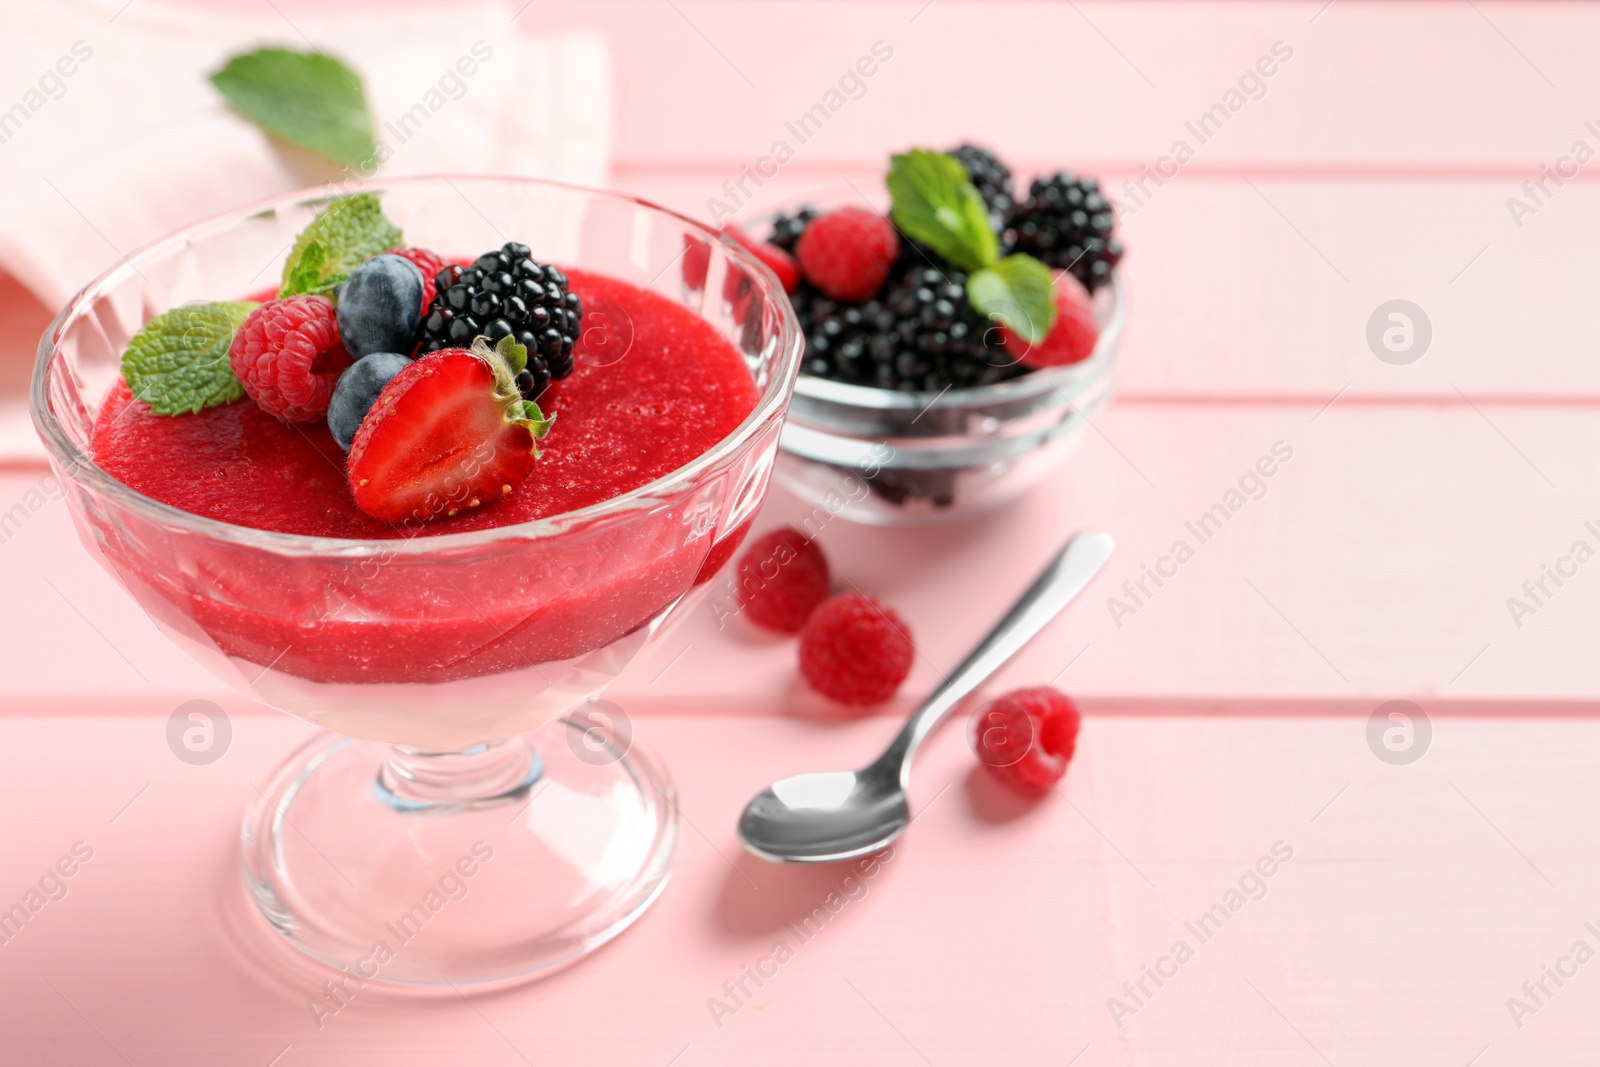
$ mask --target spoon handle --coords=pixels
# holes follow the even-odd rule
[[[1114,538],[1104,532],[1079,533],[1069,540],[1007,613],[911,717],[879,762],[899,762],[902,784],[915,751],[930,732],[961,701],[996,672],[1045,627],[1083,589],[1108,560],[1115,546]]]

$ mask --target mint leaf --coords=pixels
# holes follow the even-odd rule
[[[993,265],[998,257],[998,240],[989,223],[987,209],[961,161],[942,153],[913,148],[909,153],[891,156],[891,167],[886,181],[892,200],[892,219],[903,233],[928,246],[957,268],[968,272]]]
[[[252,302],[192,304],[171,310],[150,321],[132,338],[122,357],[122,374],[134,396],[148,403],[156,415],[173,415],[189,413],[235,401],[244,395],[243,387],[231,369],[227,351],[237,330],[257,304]]]
[[[357,194],[333,198],[323,210],[298,236],[285,265],[279,298],[310,293],[324,294],[329,292],[363,262],[404,242],[401,231],[384,216],[377,197],[371,194]]]
[[[316,293],[320,294],[330,291],[340,279],[325,278],[322,273],[327,254],[319,241],[311,240],[303,249],[297,263],[287,272],[287,276],[279,295]]]
[[[222,69],[211,75],[210,80],[237,110],[270,133],[294,145],[314,151],[340,164],[360,164],[375,155],[373,129],[360,76],[346,65],[319,52],[305,53],[276,48],[266,48],[233,56]]]
[[[969,275],[967,286],[967,301],[980,313],[1005,325],[1031,345],[1041,344],[1053,326],[1057,315],[1052,272],[1046,265],[1030,256],[1018,253]]]

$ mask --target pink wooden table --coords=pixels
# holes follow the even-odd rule
[[[848,179],[873,192],[887,148],[981,136],[1029,171],[1070,162],[1119,191],[1161,160],[1277,41],[1293,52],[1165,184],[1123,193],[1132,309],[1118,394],[1059,481],[991,523],[905,534],[831,524],[822,539],[841,573],[898,606],[921,646],[908,700],[954,663],[1068,528],[1107,528],[1122,546],[1094,594],[1007,670],[1003,683],[1059,682],[1090,712],[1078,758],[1060,793],[1030,808],[988,787],[955,729],[939,735],[918,770],[914,799],[927,813],[872,882],[845,884],[843,871],[776,869],[743,856],[731,828],[744,799],[777,776],[849,763],[888,737],[889,718],[825,722],[794,684],[793,647],[697,616],[611,693],[675,773],[686,823],[672,886],[636,929],[578,968],[518,991],[425,1001],[367,990],[319,1027],[307,1005],[325,979],[274,943],[241,896],[233,842],[244,801],[309,727],[234,697],[164,640],[79,547],[60,502],[39,497],[41,469],[0,471],[0,513],[23,506],[0,544],[0,910],[19,900],[61,856],[93,849],[56,899],[0,951],[0,1062],[24,1064],[1131,1064],[1580,1064],[1600,1041],[1600,857],[1593,844],[1600,674],[1591,621],[1600,611],[1600,562],[1570,563],[1575,541],[1600,550],[1600,321],[1588,309],[1599,280],[1600,168],[1526,192],[1581,141],[1600,151],[1600,10],[1535,3],[742,3],[537,1],[518,22],[531,30],[595,25],[610,34],[619,106],[615,184],[698,214],[880,39],[894,57],[743,209],[753,213]],[[1294,455],[1168,582],[1119,619],[1106,604],[1281,441]],[[171,709],[195,697],[222,703],[236,731],[226,757],[204,768],[174,760],[162,736]],[[1368,716],[1393,698],[1425,708],[1433,738],[1420,762],[1391,766],[1368,748]],[[1416,363],[1384,363],[1365,340],[1371,313],[1394,298],[1425,309],[1433,341]],[[7,357],[30,345],[39,312],[0,281]],[[724,988],[782,943],[794,956],[737,1003]],[[1546,567],[1565,571],[1528,614],[1507,607]],[[845,902],[818,934],[794,927],[833,891]],[[762,524],[798,516],[798,502],[774,493]]]

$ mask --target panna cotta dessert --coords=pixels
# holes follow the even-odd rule
[[[784,290],[755,257],[696,222],[624,195],[532,179],[461,175],[388,179],[352,196],[303,190],[196,224],[131,254],[72,297],[40,343],[31,407],[82,542],[166,634],[211,672],[256,700],[323,725],[255,788],[240,828],[242,880],[262,917],[292,945],[353,980],[457,990],[526,980],[572,964],[622,932],[663,892],[677,836],[676,789],[618,707],[594,698],[705,596],[709,578],[737,551],[768,486],[803,344]],[[467,880],[471,894],[432,892]],[[692,246],[699,274],[682,269]]]

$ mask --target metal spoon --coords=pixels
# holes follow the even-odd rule
[[[1114,551],[1114,539],[1106,533],[1082,533],[1071,538],[1005,616],[909,720],[882,756],[862,770],[803,774],[779,781],[752,799],[739,819],[738,834],[747,851],[769,861],[823,863],[848,859],[876,851],[896,839],[911,821],[907,792],[912,758],[923,740],[954,707],[1017,653],[1086,586]]]

